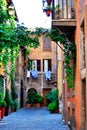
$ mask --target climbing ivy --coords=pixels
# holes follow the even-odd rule
[[[0,0],[0,24],[4,22],[2,21],[6,21],[7,20],[9,16],[8,17],[7,13],[6,9],[7,11],[6,4],[6,0]]]
[[[6,3],[5,0],[1,0],[0,3],[0,15],[1,19],[0,24],[0,63],[2,63],[4,67],[4,72],[7,73],[7,66],[11,68],[9,68],[10,70],[10,78],[13,78],[14,76],[15,65],[15,61],[17,57],[19,54],[20,46],[24,46],[29,49],[32,47],[35,48],[39,46],[38,33],[39,29],[35,29],[37,30],[37,34],[35,36],[35,31],[33,34],[32,31],[29,31],[28,28],[22,25],[15,24],[14,17],[9,17],[7,13]],[[28,51],[26,48],[26,55]],[[31,35],[34,35],[34,37],[31,37]]]
[[[3,78],[4,77],[0,76],[0,92],[3,92]]]
[[[0,0],[0,62],[1,66],[3,64],[4,69],[4,73],[10,75],[11,89],[12,89],[11,94],[13,99],[16,99],[17,97],[17,93],[14,85],[16,84],[14,84],[15,76],[14,78],[15,64],[16,59],[18,56],[20,51],[20,47],[23,46],[25,46],[26,50],[26,56],[30,50],[31,47],[35,48],[39,46],[39,35],[40,29],[38,28],[33,32],[28,29],[28,28],[23,25],[16,24],[13,15],[12,17],[8,15],[7,11],[7,7],[6,2],[5,0]],[[1,79],[0,80],[0,86],[2,86],[2,82],[3,83]],[[35,33],[36,30],[36,35]],[[34,35],[33,37],[31,36]],[[10,69],[7,69],[8,68]]]
[[[73,88],[74,86],[74,81],[75,75],[74,71],[75,73],[76,58],[76,48],[75,43],[71,43],[66,37],[66,34],[62,33],[59,31],[55,29],[53,29],[46,35],[49,36],[50,36],[51,40],[56,42],[56,44],[60,47],[61,47],[62,51],[63,49],[64,54],[64,66],[66,73],[66,79],[68,84],[68,88]],[[63,46],[63,48],[60,46],[61,43]]]
[[[66,43],[67,49],[66,47],[66,51],[68,52],[64,53],[65,58],[64,56],[64,63],[65,61],[64,67],[66,71],[66,79],[68,84],[68,88],[70,88],[74,87],[74,83],[75,73],[74,74],[76,62],[75,59],[76,61],[76,48],[74,43],[70,43],[69,47]],[[72,47],[72,48],[71,49],[71,47]]]
[[[1,66],[3,64],[4,69],[4,73],[10,75],[11,88],[11,92],[12,98],[13,100],[17,98],[17,92],[15,88],[15,79],[14,75],[15,67],[16,58],[18,57],[20,50],[21,46],[24,46],[26,49],[25,53],[27,57],[30,51],[30,48],[37,48],[39,45],[39,37],[41,34],[41,32],[42,28],[37,28],[33,31],[31,31],[26,27],[22,24],[23,25],[20,25],[15,23],[13,15],[12,17],[8,15],[7,11],[7,7],[6,2],[5,0],[0,0],[0,62]],[[2,78],[0,78],[0,88],[2,88]],[[10,69],[7,69],[8,68]]]

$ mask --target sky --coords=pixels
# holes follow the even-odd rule
[[[47,28],[51,28],[51,17],[47,17],[45,13],[43,13],[42,6],[42,0],[13,0],[14,5],[17,13],[18,18],[20,23],[25,23],[23,24],[29,28],[40,27]]]

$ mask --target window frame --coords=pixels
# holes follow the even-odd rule
[[[34,70],[41,71],[41,60],[37,59],[29,59],[28,62],[28,70]],[[36,63],[35,64],[35,62],[36,62]]]
[[[43,59],[43,70],[44,72],[49,70],[52,71],[52,59]],[[46,62],[44,61],[47,61],[47,66],[46,64],[47,68],[46,70],[45,68],[45,64]]]

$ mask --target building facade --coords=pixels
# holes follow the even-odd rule
[[[58,70],[57,68],[57,85],[59,92],[58,96],[59,98],[59,113],[62,113],[63,109],[63,97],[62,99],[63,95],[63,65],[64,61],[63,56],[64,58],[63,53],[63,52],[59,46],[57,46],[57,64],[58,62],[57,66]],[[60,44],[60,43],[59,42],[59,44]]]
[[[86,54],[87,46],[87,24],[87,1],[85,0],[61,0],[63,1],[58,0],[54,0],[54,4],[59,5],[58,9],[55,9],[53,18],[52,22],[52,26],[53,28],[57,28],[61,31],[67,34],[67,38],[72,42],[75,42],[76,46],[76,64],[75,75],[74,88],[68,89],[68,86],[66,80],[66,75],[64,71],[63,82],[63,119],[71,128],[75,130],[86,130],[87,128],[87,109],[86,111],[87,103],[87,76],[86,72],[87,68],[87,52]]]
[[[8,82],[10,77],[9,73],[10,67],[9,69],[10,63],[8,63],[6,67],[7,71],[6,75],[4,72],[4,67],[2,63],[0,63],[0,88],[3,90],[0,90],[4,92],[5,95],[5,90],[6,86],[10,87],[8,88],[11,89],[10,86],[11,86],[10,82]],[[10,7],[14,7],[13,3],[11,0],[6,0],[6,5],[3,6],[6,6],[7,10],[9,10],[8,8]],[[15,8],[12,9],[14,10],[11,10],[11,11],[15,12]],[[9,11],[7,11],[7,12],[10,16]],[[17,14],[15,13],[16,14],[11,14],[13,15]],[[3,2],[4,2],[4,1],[3,0]],[[2,3],[2,2],[1,1],[1,3]],[[17,18],[17,17],[16,16],[16,18]]]
[[[25,84],[26,78],[26,53],[25,55],[26,48],[23,46],[21,46],[19,51],[19,55],[16,60],[15,65],[15,88],[17,91],[18,98],[17,96],[18,100],[18,104],[19,108],[20,108],[24,107],[25,101],[25,92],[26,88]]]
[[[51,90],[57,87],[56,84],[56,79],[57,81],[56,76],[57,69],[56,56],[56,44],[49,39],[51,38],[46,38],[45,35],[42,35],[39,39],[40,45],[39,47],[35,49],[32,48],[31,47],[30,52],[28,56],[27,66],[26,77],[27,77],[26,84],[26,95],[29,90],[29,89],[33,88],[36,89],[37,92],[43,96]],[[46,106],[46,100],[44,97],[44,101],[43,105]],[[26,96],[27,98],[27,95]]]

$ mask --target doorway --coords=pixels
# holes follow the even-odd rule
[[[47,101],[45,95],[51,91],[53,89],[49,88],[44,88],[43,91],[43,95],[44,99],[43,102],[43,106],[46,106],[47,108],[48,103],[47,105]]]

